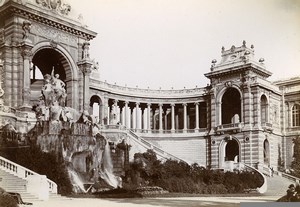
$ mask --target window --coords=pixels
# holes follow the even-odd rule
[[[261,123],[263,124],[268,122],[268,104],[267,99],[265,95],[264,94],[261,98],[260,104],[261,112],[260,110],[261,114]]]
[[[292,109],[292,126],[300,126],[300,106],[299,104],[295,104]]]

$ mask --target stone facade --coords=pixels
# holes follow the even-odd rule
[[[96,63],[92,61],[89,52],[89,41],[95,37],[96,33],[90,30],[79,21],[71,6],[62,1],[24,0],[5,0],[0,2],[0,62],[1,82],[0,93],[1,127],[9,123],[14,125],[17,131],[27,132],[34,126],[36,119],[31,109],[38,101],[45,74],[57,73],[66,85],[67,98],[66,105],[80,112],[87,110],[96,117],[97,122],[101,125],[122,125],[131,130],[138,136],[167,152],[188,161],[215,168],[233,168],[241,162],[260,168],[271,166],[275,168],[289,168],[293,158],[293,139],[299,139],[300,127],[299,117],[300,113],[300,77],[274,82],[267,81],[271,73],[266,69],[263,59],[256,60],[254,56],[254,46],[247,47],[245,40],[240,47],[233,46],[227,50],[223,47],[220,62],[213,60],[210,71],[204,75],[210,79],[210,85],[200,88],[177,90],[155,90],[124,87],[100,81],[101,75]]]

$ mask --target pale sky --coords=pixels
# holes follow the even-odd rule
[[[267,69],[273,73],[269,80],[274,80],[296,76],[300,76],[300,0],[157,0],[70,0],[73,9],[82,14],[88,28],[98,33],[97,37],[91,41],[91,47],[90,56],[99,62],[100,68],[101,80],[117,85],[142,88],[163,89],[176,89],[200,87],[204,87],[209,81],[203,74],[210,71],[210,66],[213,59],[221,60],[221,46],[228,50],[232,45],[241,46],[243,39],[247,41],[247,46],[254,45],[256,59],[264,58]]]

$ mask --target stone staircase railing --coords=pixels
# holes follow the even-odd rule
[[[251,166],[244,163],[243,162],[244,168],[245,169],[257,172],[258,173],[262,176],[264,181],[263,185],[257,188],[257,191],[262,194],[263,192],[264,194],[267,190],[267,181],[265,175],[255,168]]]
[[[48,199],[45,197],[49,197],[49,193],[56,194],[57,194],[57,184],[43,175],[41,175],[28,169],[13,162],[1,156],[0,157],[0,169],[1,169],[19,178],[24,179],[28,181],[27,186],[28,191],[32,193],[33,194],[35,194],[42,200]]]
[[[152,149],[157,155],[165,159],[170,159],[179,161],[186,162],[189,164],[192,164],[186,161],[179,158],[165,151],[154,145],[142,138],[137,135],[131,130],[127,130],[127,134],[141,145],[148,149]]]
[[[295,183],[299,183],[298,184],[300,183],[300,178],[296,177],[286,173],[279,171],[275,171],[274,174],[278,174],[277,175],[285,178]]]
[[[151,149],[160,157],[164,159],[169,159],[186,162],[186,163],[191,164],[189,161],[181,159],[165,151],[149,142],[137,135],[133,130],[129,129],[128,130],[125,126],[119,125],[105,125],[100,127],[100,130],[103,132],[108,130],[109,131],[121,132],[125,133],[134,141],[140,145],[147,149]]]

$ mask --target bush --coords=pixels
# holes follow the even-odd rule
[[[11,196],[9,194],[5,193],[1,194],[0,195],[0,206],[3,207],[18,207],[17,201]]]
[[[131,168],[126,173],[124,186],[144,186],[142,185],[158,186],[170,192],[193,193],[223,194],[226,193],[240,193],[249,188],[254,189],[261,186],[263,183],[263,179],[258,173],[248,172],[247,171],[243,172],[236,171],[232,172],[225,172],[218,170],[213,170],[207,169],[196,164],[191,165],[191,166],[184,162],[180,162],[172,160],[168,160],[163,163],[157,160],[155,153],[149,149],[147,152],[135,154],[135,158],[133,163],[131,163]]]

